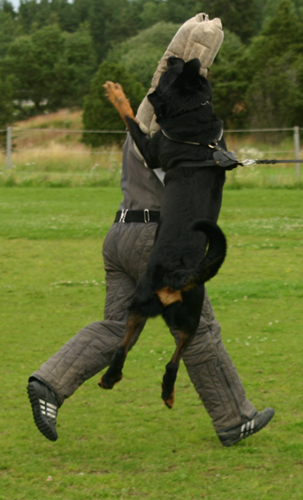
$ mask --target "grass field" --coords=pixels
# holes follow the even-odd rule
[[[259,410],[271,405],[277,410],[273,421],[261,432],[231,448],[223,448],[218,441],[209,418],[194,390],[182,365],[177,381],[175,408],[169,412],[160,400],[160,384],[165,365],[173,349],[173,341],[160,319],[149,321],[137,345],[130,354],[125,367],[123,380],[112,392],[101,391],[97,385],[98,376],[88,380],[59,410],[58,428],[59,438],[56,443],[49,442],[35,429],[26,393],[27,377],[78,330],[90,322],[102,319],[105,288],[101,252],[102,242],[122,196],[117,187],[60,189],[0,188],[1,283],[0,287],[1,325],[0,347],[2,372],[0,417],[1,452],[0,457],[0,500],[94,500],[103,499],[200,500],[270,500],[303,499],[303,372],[302,368],[303,348],[303,281],[303,211],[302,190],[274,189],[256,189],[225,190],[220,223],[228,238],[228,257],[218,276],[207,286],[217,317],[221,321],[223,339],[244,383],[248,396]]]

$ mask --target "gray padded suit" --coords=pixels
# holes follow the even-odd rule
[[[42,381],[55,391],[60,405],[85,381],[107,367],[118,345],[124,336],[128,307],[139,277],[144,270],[153,244],[157,223],[114,223],[107,234],[103,247],[104,263],[106,272],[107,294],[103,321],[91,323],[81,330],[31,376]],[[208,295],[206,293],[199,327],[194,340],[187,350],[183,359],[192,382],[213,422],[214,428],[218,432],[239,424],[255,413],[256,409],[246,397],[244,388],[233,364],[222,343],[219,324],[215,317]],[[123,167],[121,185],[124,198],[119,209],[145,210],[159,210],[163,189],[163,185],[156,175],[145,167],[134,149],[132,141],[129,136],[124,144]]]

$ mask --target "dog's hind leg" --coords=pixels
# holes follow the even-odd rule
[[[174,404],[174,387],[179,367],[180,361],[184,352],[191,341],[194,335],[190,335],[180,331],[178,337],[178,342],[177,347],[170,362],[166,365],[166,369],[165,373],[163,377],[162,386],[162,392],[161,396],[166,406],[171,409]]]
[[[163,317],[171,330],[176,332],[178,337],[177,346],[170,361],[166,366],[166,370],[163,378],[162,387],[162,398],[168,408],[172,408],[174,403],[174,386],[181,359],[186,349],[195,335],[198,326],[204,298],[204,285],[186,292],[182,291],[182,301],[175,302],[164,309]]]
[[[128,317],[127,325],[126,334],[121,344],[118,348],[112,361],[111,362],[109,367],[105,374],[102,376],[99,382],[99,386],[105,389],[112,389],[115,384],[121,380],[123,376],[122,371],[126,357],[133,339],[134,339],[137,334],[140,333],[145,323],[147,318],[134,313],[130,313]]]

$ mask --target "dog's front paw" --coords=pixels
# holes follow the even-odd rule
[[[101,388],[108,389],[112,389],[116,383],[120,381],[122,379],[123,375],[124,374],[120,373],[114,376],[111,376],[106,372],[101,378],[98,384]]]
[[[161,396],[166,406],[170,409],[172,409],[174,404],[174,392],[167,394],[163,388],[163,385],[162,388],[162,396]]]
[[[102,86],[104,87],[106,92],[106,96],[111,103],[115,106],[115,103],[120,102],[121,102],[126,99],[122,86],[118,83],[115,83],[111,81],[106,81],[106,83]]]
[[[177,375],[178,369],[178,364],[172,361],[170,361],[166,366],[166,370],[163,377],[162,386],[162,392],[161,396],[163,400],[167,407],[171,409],[174,404],[174,386]]]
[[[113,105],[116,108],[125,124],[127,125],[126,116],[135,119],[134,113],[126,96],[121,85],[119,83],[115,83],[111,81],[107,81],[103,86],[105,89],[107,98]]]

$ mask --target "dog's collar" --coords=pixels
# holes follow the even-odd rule
[[[195,145],[200,146],[204,144],[198,142],[184,141],[177,139],[175,139],[171,137],[165,132],[163,128],[162,127],[161,131],[164,136],[168,139],[175,142],[186,144]],[[223,133],[223,127],[221,127],[221,130],[218,138],[208,144],[209,147],[214,148],[217,146],[218,142],[222,139]]]
[[[175,139],[171,137],[162,129],[161,130],[162,134],[168,139],[175,142],[186,144],[197,145],[201,145],[201,144],[197,142],[184,141],[178,140],[180,139]]]

